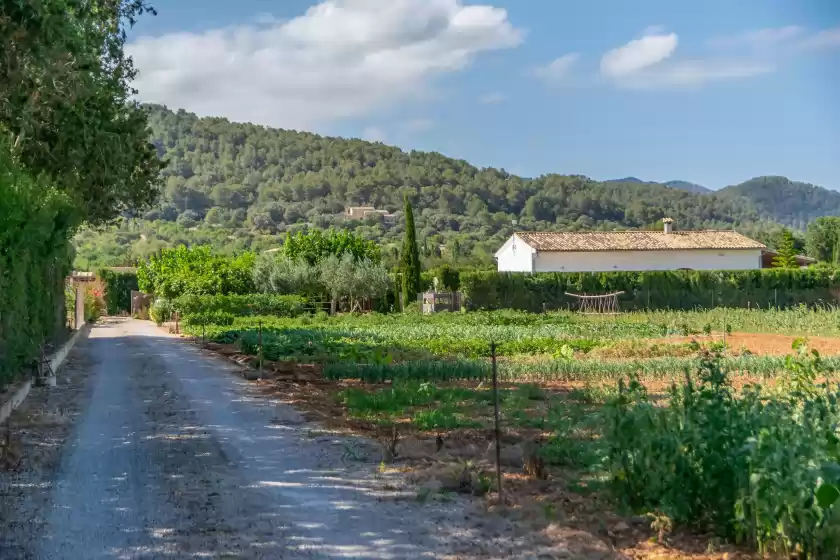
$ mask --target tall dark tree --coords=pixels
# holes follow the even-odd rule
[[[41,0],[37,2],[4,2],[0,8],[0,97],[0,132],[9,138],[16,158],[35,173],[47,173],[70,199],[76,214],[65,218],[100,224],[151,205],[158,195],[158,180],[161,164],[147,128],[147,113],[133,98],[131,83],[136,74],[131,58],[125,54],[126,30],[143,13],[153,11],[144,0]]]
[[[781,240],[777,252],[777,256],[774,258],[772,263],[774,268],[797,268],[797,255],[794,238],[790,230],[786,229],[782,233]]]
[[[401,257],[402,287],[405,307],[407,307],[416,301],[416,297],[420,290],[420,281],[421,267],[419,251],[416,239],[416,234],[413,210],[408,197],[404,198],[405,231]]]

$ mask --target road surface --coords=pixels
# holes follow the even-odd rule
[[[375,450],[364,442],[316,432],[292,408],[257,395],[226,360],[208,355],[144,321],[110,320],[94,326],[89,337],[73,352],[91,368],[89,405],[77,419],[39,507],[37,535],[30,535],[31,543],[8,549],[2,558],[75,559],[116,558],[392,558],[439,557],[470,540],[469,530],[458,528],[465,515],[460,501],[447,504],[418,504],[413,495],[399,497],[370,464],[354,463],[361,456],[373,457]],[[34,524],[17,530],[35,532]]]

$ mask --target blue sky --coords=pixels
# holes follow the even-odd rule
[[[235,120],[382,141],[408,149],[433,150],[483,166],[495,166],[529,177],[545,173],[582,174],[598,179],[634,176],[648,180],[684,179],[716,189],[760,175],[780,175],[840,190],[840,3],[835,0],[586,0],[335,0],[323,2],[250,0],[158,0],[158,17],[145,17],[131,33],[129,49],[141,74],[137,85],[142,100]]]

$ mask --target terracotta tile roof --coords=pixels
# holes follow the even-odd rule
[[[702,231],[681,231],[666,233],[659,231],[580,232],[516,232],[517,236],[538,251],[560,251],[573,252],[596,251],[633,251],[719,249],[765,249],[766,246],[734,231],[728,230],[704,230]]]

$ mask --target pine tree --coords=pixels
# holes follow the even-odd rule
[[[413,305],[420,290],[420,258],[416,238],[415,224],[412,207],[407,197],[405,197],[404,205],[405,223],[405,235],[403,244],[400,264],[400,268],[402,273],[402,283],[404,302],[406,307]]]
[[[797,255],[793,236],[790,230],[784,229],[781,236],[781,240],[777,252],[777,256],[773,259],[772,264],[776,268],[797,268],[798,266],[796,258]]]

